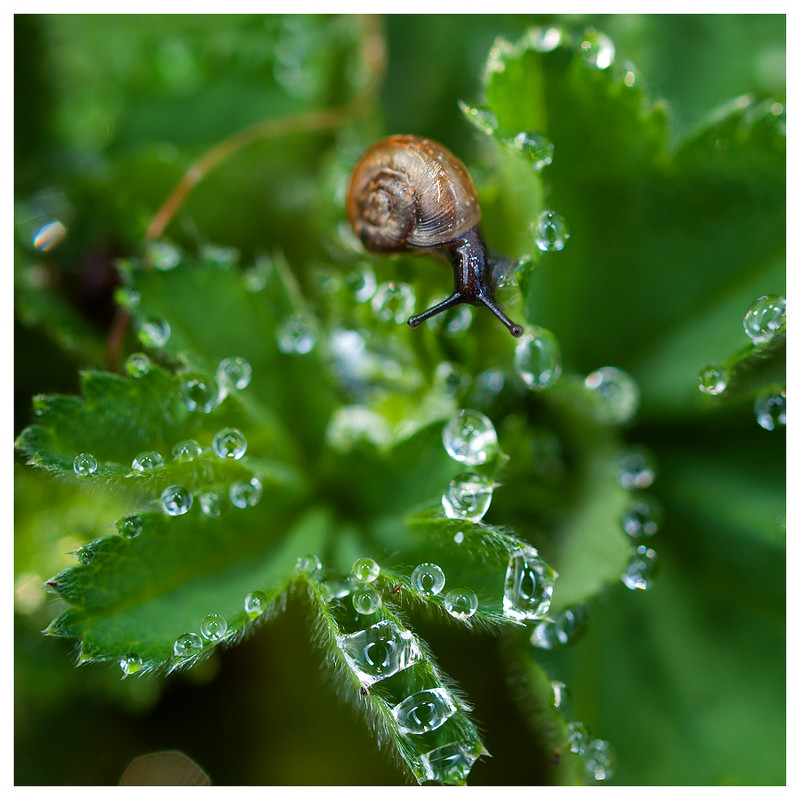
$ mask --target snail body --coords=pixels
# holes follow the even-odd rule
[[[492,268],[480,231],[481,214],[474,185],[462,162],[441,145],[431,140],[415,136],[395,135],[380,141],[370,147],[355,166],[349,185],[346,208],[349,222],[367,249],[381,254],[412,250],[441,252],[453,265],[455,290],[446,300],[407,320],[410,327],[416,327],[425,320],[461,303],[485,306],[500,319],[514,336],[522,335],[522,327],[512,322],[495,301]]]

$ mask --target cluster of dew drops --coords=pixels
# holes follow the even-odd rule
[[[755,300],[745,314],[743,320],[744,332],[755,347],[768,344],[786,325],[786,298],[775,295],[763,295]],[[770,390],[758,396],[754,402],[754,412],[757,424],[766,430],[772,431],[786,426],[786,390]],[[716,397],[723,394],[729,386],[730,372],[724,365],[717,363],[709,363],[702,368],[698,376],[699,390],[705,394]]]

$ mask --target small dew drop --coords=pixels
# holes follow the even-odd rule
[[[589,778],[599,782],[611,779],[614,774],[616,763],[615,753],[609,742],[599,739],[592,739],[585,747],[583,754],[585,771]]]
[[[391,709],[393,715],[398,724],[399,731],[404,734],[419,735],[439,728],[456,712],[457,708],[454,699],[448,690],[442,687],[430,689],[425,689],[409,696]]]
[[[85,566],[89,564],[93,561],[96,554],[96,543],[92,542],[81,547],[74,551],[73,555],[80,564]]]
[[[640,391],[637,383],[629,374],[615,367],[607,366],[594,371],[586,377],[584,383],[594,399],[594,415],[598,421],[609,424],[623,424],[629,422],[634,416],[638,410],[640,402]]]
[[[185,514],[190,510],[193,501],[193,497],[189,489],[184,486],[178,485],[174,485],[166,488],[162,491],[160,499],[162,509],[168,516],[179,516]]]
[[[534,627],[530,639],[533,646],[542,649],[559,649],[574,643],[585,630],[587,621],[586,607],[581,605],[564,611],[540,622]]]
[[[466,619],[474,615],[478,607],[478,599],[476,593],[470,589],[461,587],[449,590],[444,597],[444,606],[448,613],[455,618],[460,619]]]
[[[219,517],[221,513],[221,499],[218,493],[213,491],[207,491],[202,493],[198,497],[198,501],[202,512],[206,517],[213,518]]]
[[[243,457],[247,449],[247,442],[243,433],[237,429],[229,427],[221,430],[215,435],[212,444],[212,448],[215,454],[221,458],[238,460]]]
[[[530,49],[539,52],[550,52],[560,46],[565,36],[561,29],[554,27],[547,28],[531,27],[528,31],[525,38]]]
[[[451,519],[466,520],[474,522],[480,521],[486,514],[491,503],[493,492],[493,484],[487,477],[474,473],[464,473],[451,480],[442,497],[442,505],[446,516]]]
[[[368,557],[363,557],[355,561],[353,565],[352,572],[358,582],[367,583],[375,582],[380,573],[380,567],[376,561]]]
[[[382,603],[381,596],[378,591],[369,586],[364,586],[355,590],[352,594],[352,601],[354,609],[358,614],[365,615],[369,615],[375,612],[381,607]]]
[[[515,372],[528,388],[535,391],[542,391],[556,383],[562,373],[560,345],[554,334],[543,328],[536,326],[531,326],[525,334],[520,338],[515,346],[513,362]]]
[[[147,243],[145,257],[148,263],[154,268],[160,271],[169,271],[175,268],[181,262],[181,251],[175,246],[166,242],[158,241],[151,241]]]
[[[227,621],[220,614],[208,614],[202,621],[200,625],[200,631],[203,637],[211,641],[218,641],[223,638],[228,629]]]
[[[464,533],[463,531],[459,531],[454,535],[453,540],[455,544],[459,544],[463,543],[464,539]]]
[[[295,571],[299,573],[305,573],[312,578],[319,575],[322,570],[322,563],[319,557],[314,554],[309,554],[298,557],[295,564]]]
[[[90,453],[81,453],[74,458],[73,463],[73,470],[78,477],[85,477],[93,474],[97,470],[98,464],[97,459]]]
[[[626,569],[620,577],[624,585],[630,590],[650,590],[653,586],[657,560],[656,551],[644,545],[640,545],[634,551]]]
[[[166,320],[155,318],[143,320],[139,323],[137,334],[140,342],[147,347],[163,347],[169,340],[171,333],[171,328],[169,324]]]
[[[538,249],[544,252],[553,252],[563,250],[570,235],[566,220],[560,215],[551,210],[547,209],[542,211],[537,219],[532,225],[535,243]]]
[[[728,371],[725,367],[718,364],[707,364],[701,370],[698,377],[699,390],[705,394],[712,396],[720,395],[727,388],[730,377]]]
[[[567,731],[568,733],[567,742],[570,752],[574,753],[578,755],[583,755],[589,740],[589,734],[582,722],[574,721],[567,724]]]
[[[769,392],[758,397],[754,403],[754,411],[757,423],[764,429],[770,431],[786,426],[786,391],[780,391],[778,392]]]
[[[613,63],[615,55],[615,47],[612,40],[606,35],[593,29],[586,29],[578,48],[579,53],[589,67],[600,70],[605,70]]]
[[[200,455],[201,451],[200,445],[194,440],[189,439],[177,443],[172,449],[171,454],[174,461],[189,461]]]
[[[243,509],[257,505],[261,498],[262,492],[262,484],[255,476],[248,481],[242,481],[233,483],[229,488],[229,498],[232,504],[238,508]]]
[[[422,563],[415,568],[412,573],[411,580],[412,584],[420,594],[426,597],[431,597],[440,593],[444,587],[445,583],[445,573],[439,566],[433,563]]]
[[[416,298],[413,288],[409,284],[396,282],[384,282],[379,285],[371,299],[371,307],[376,316],[383,321],[404,324],[408,318],[413,315]]]
[[[266,595],[263,592],[255,591],[248,594],[244,600],[244,610],[247,617],[253,619],[263,614],[266,609],[267,601]]]
[[[530,160],[538,171],[553,163],[554,145],[547,137],[533,132],[523,131],[505,142],[510,146],[519,151]]]
[[[373,270],[366,266],[359,266],[350,273],[347,278],[347,285],[352,292],[355,300],[359,303],[364,303],[369,301],[373,296],[377,288],[377,281]]]
[[[250,363],[242,357],[224,358],[219,364],[217,368],[216,375],[217,383],[226,393],[236,390],[243,390],[249,385],[252,377],[252,367]]]
[[[119,664],[124,676],[132,675],[138,672],[143,667],[143,661],[137,654],[128,654],[120,660]]]
[[[494,134],[498,128],[498,121],[495,113],[490,108],[486,107],[471,106],[459,100],[458,103],[460,109],[468,121],[484,134],[490,136]]]
[[[133,378],[140,378],[149,374],[152,368],[152,361],[145,353],[133,353],[126,359],[125,368],[129,376]]]
[[[148,451],[138,454],[132,461],[131,467],[134,472],[142,473],[162,467],[166,463],[163,457],[158,451]]]
[[[745,315],[743,322],[745,333],[755,345],[763,344],[771,340],[775,334],[786,326],[786,301],[784,297],[772,295],[765,295],[758,298],[751,306]]]
[[[656,477],[656,469],[653,456],[648,449],[638,447],[622,452],[619,456],[616,475],[618,484],[625,490],[644,489],[652,485]]]
[[[503,603],[504,615],[520,621],[544,618],[548,614],[556,576],[555,571],[540,558],[536,549],[531,546],[511,552],[505,578]]]
[[[317,336],[315,332],[306,320],[301,315],[291,315],[279,327],[276,333],[277,342],[280,352],[286,355],[304,355],[310,353],[315,347]]]
[[[484,464],[497,450],[497,434],[493,424],[487,416],[478,411],[463,408],[457,415],[450,419],[443,429],[442,438],[445,449],[450,457],[469,466]]]
[[[129,515],[117,521],[116,526],[118,533],[125,538],[130,539],[137,537],[143,531],[143,521],[141,517],[137,515]]]
[[[218,387],[213,381],[198,377],[191,377],[186,380],[183,386],[183,398],[189,411],[207,414],[214,410],[218,405],[220,401],[220,392]]]
[[[114,296],[117,303],[124,308],[129,309],[135,308],[139,305],[141,298],[139,292],[129,286],[120,286],[115,291]]]
[[[563,682],[555,680],[557,681],[551,681],[550,685],[552,693],[552,703],[555,708],[563,711],[567,705],[569,700],[569,691],[567,686]]]
[[[178,658],[186,658],[197,654],[203,649],[203,643],[201,637],[197,634],[193,632],[189,632],[178,637],[175,641],[173,647],[173,653]]]
[[[641,538],[653,536],[658,532],[663,514],[660,504],[655,499],[640,497],[633,501],[622,517],[622,525],[624,532],[633,538]]]

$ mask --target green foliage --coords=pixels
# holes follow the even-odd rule
[[[649,18],[593,20],[617,38],[612,63],[602,62],[606,40],[577,19],[553,29],[503,17],[495,21],[514,41],[486,38],[487,19],[467,25],[487,64],[472,63],[474,87],[451,80],[446,120],[419,111],[401,131],[437,136],[467,161],[476,180],[488,243],[517,261],[515,285],[498,289],[498,299],[534,338],[542,327],[561,345],[555,380],[533,390],[520,365],[522,348],[490,314],[467,308],[410,331],[403,320],[447,294],[447,274],[430,258],[371,256],[353,239],[344,221],[343,192],[353,161],[382,131],[367,88],[381,75],[373,21],[309,17],[133,18],[20,18],[17,27],[64,66],[49,86],[21,56],[18,79],[74,92],[56,105],[47,137],[18,145],[17,323],[36,330],[81,363],[79,394],[19,347],[18,357],[45,385],[18,427],[17,453],[38,471],[17,467],[16,573],[19,665],[35,664],[34,628],[78,641],[77,663],[115,662],[132,684],[162,685],[166,700],[105,685],[106,664],[51,681],[62,704],[71,690],[108,705],[167,703],[175,672],[201,680],[233,643],[248,652],[264,641],[270,663],[314,710],[295,716],[290,698],[270,746],[284,747],[295,729],[318,728],[347,765],[369,760],[368,782],[403,780],[347,745],[341,708],[332,711],[285,665],[307,658],[302,642],[313,640],[323,670],[378,744],[394,756],[406,781],[575,784],[594,780],[591,750],[576,754],[570,736],[579,722],[616,748],[619,783],[782,783],[785,499],[783,431],[758,427],[752,403],[785,387],[785,324],[765,343],[745,345],[741,317],[761,294],[785,295],[785,125],[780,80],[686,124],[647,85],[625,50],[653,60],[660,41]],[[246,125],[300,114],[291,136],[278,129],[224,159],[188,196],[163,240],[141,244],[155,210],[194,158]],[[206,764],[216,782],[307,782],[309,765],[324,757],[311,745],[260,773],[242,756],[238,774],[217,779],[214,742],[230,735],[231,715],[215,718]],[[465,407],[488,415],[499,438],[478,465],[460,463],[443,448],[443,427]],[[473,520],[447,517],[441,496],[466,471],[488,488],[492,506]],[[547,209],[565,217],[570,231],[563,250],[540,251],[531,231]],[[728,386],[714,397],[698,392],[698,374],[709,362],[725,368]],[[67,237],[50,248],[28,244],[53,217],[69,223]],[[554,576],[552,602],[526,606],[527,568],[545,585]],[[536,164],[518,135],[543,136],[554,145],[552,164]],[[425,53],[427,76],[469,62],[462,53]],[[445,589],[431,594],[414,574],[420,564],[436,564],[445,572]],[[390,47],[386,94],[411,110],[393,71],[405,50]],[[410,731],[407,705],[414,697],[438,724]],[[387,19],[390,46],[403,39],[422,19]],[[452,589],[469,589],[477,604],[472,614],[454,614]],[[255,698],[233,692],[223,704],[245,720]],[[308,618],[282,639],[279,618],[300,608]],[[218,436],[233,428],[247,447],[227,456]],[[73,466],[77,455],[91,453],[97,465],[81,475]],[[269,680],[257,693],[278,704],[283,689]],[[70,300],[96,286],[93,312]],[[396,308],[396,284],[413,296],[413,309]],[[180,487],[191,506],[169,506],[169,487]],[[611,364],[611,395],[591,387]],[[366,579],[353,565],[365,558],[381,568]],[[761,725],[745,744],[734,738],[757,717]],[[430,31],[449,30],[449,18],[430,17]],[[662,22],[665,40],[689,22]],[[559,701],[556,680],[570,687],[572,702]],[[346,108],[323,125],[321,108]],[[733,16],[718,22],[733,31],[746,22]],[[652,50],[642,47],[635,25],[647,30]],[[330,782],[359,782],[344,768]],[[233,651],[222,658],[222,674],[234,669]],[[225,364],[245,369],[238,385]],[[41,193],[45,178],[64,188]]]

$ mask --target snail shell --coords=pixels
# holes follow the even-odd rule
[[[474,185],[463,163],[441,145],[428,139],[406,135],[395,135],[381,141],[369,148],[355,167],[348,192],[347,215],[354,230],[368,249],[378,252],[394,252],[412,247],[435,248],[462,235],[480,223],[481,214]]]
[[[368,149],[354,168],[347,195],[346,210],[350,224],[367,249],[380,253],[391,253],[415,248],[440,252],[451,262],[454,272],[454,291],[446,300],[407,320],[410,327],[417,327],[424,320],[462,303],[485,306],[502,321],[514,336],[521,336],[524,329],[509,319],[494,299],[494,284],[491,265],[479,229],[481,214],[474,185],[462,162],[441,145],[431,140],[409,135],[395,135],[380,141]]]

